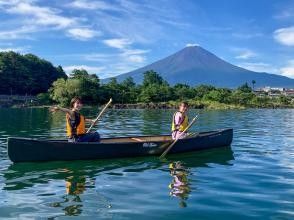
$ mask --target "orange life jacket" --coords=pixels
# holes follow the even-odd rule
[[[85,128],[85,120],[84,116],[79,113],[75,112],[74,113],[75,118],[73,119],[71,119],[69,114],[67,112],[66,117],[66,124],[67,136],[70,138],[72,138],[86,133]]]

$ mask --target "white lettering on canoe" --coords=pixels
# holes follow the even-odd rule
[[[155,143],[147,142],[149,143],[143,143],[143,147],[150,148],[156,147],[159,146]]]

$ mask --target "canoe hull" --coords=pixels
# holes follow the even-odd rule
[[[131,157],[154,155],[160,155],[167,147],[171,141],[154,141],[150,142],[146,141],[140,142],[132,142],[118,143],[120,142],[111,143],[111,138],[105,139],[105,143],[103,143],[103,138],[101,143],[89,142],[85,142],[71,143],[66,141],[42,140],[23,138],[18,138],[10,137],[8,140],[8,155],[11,161],[16,162],[26,162],[49,161],[76,160],[85,160],[110,158]],[[233,130],[231,129],[218,130],[220,131],[204,132],[200,133],[194,137],[179,140],[170,151],[169,154],[188,152],[219,147],[229,146],[231,144],[233,136]],[[136,137],[137,139],[147,137],[145,136],[139,136],[141,137]],[[162,137],[164,138],[169,136],[163,135]]]

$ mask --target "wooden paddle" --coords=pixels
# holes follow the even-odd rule
[[[102,115],[106,109],[111,103],[112,102],[112,98],[110,98],[109,102],[108,102],[98,115],[96,119],[94,121],[89,128],[86,133],[89,133],[92,128],[97,122]]]
[[[196,115],[192,120],[190,124],[185,128],[187,129],[183,129],[185,130],[180,134],[180,136],[173,141],[161,155],[159,158],[161,158],[165,157],[165,156],[176,143],[185,132],[188,131],[189,128],[195,123],[197,118],[198,118],[198,115]]]

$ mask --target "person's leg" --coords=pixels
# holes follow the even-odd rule
[[[93,132],[95,133],[87,133],[83,135],[82,135],[76,140],[79,142],[99,142],[100,140],[100,136],[98,132]]]
[[[97,132],[92,132],[94,133],[90,133],[92,137],[91,141],[94,142],[99,142],[100,140],[100,134]]]

